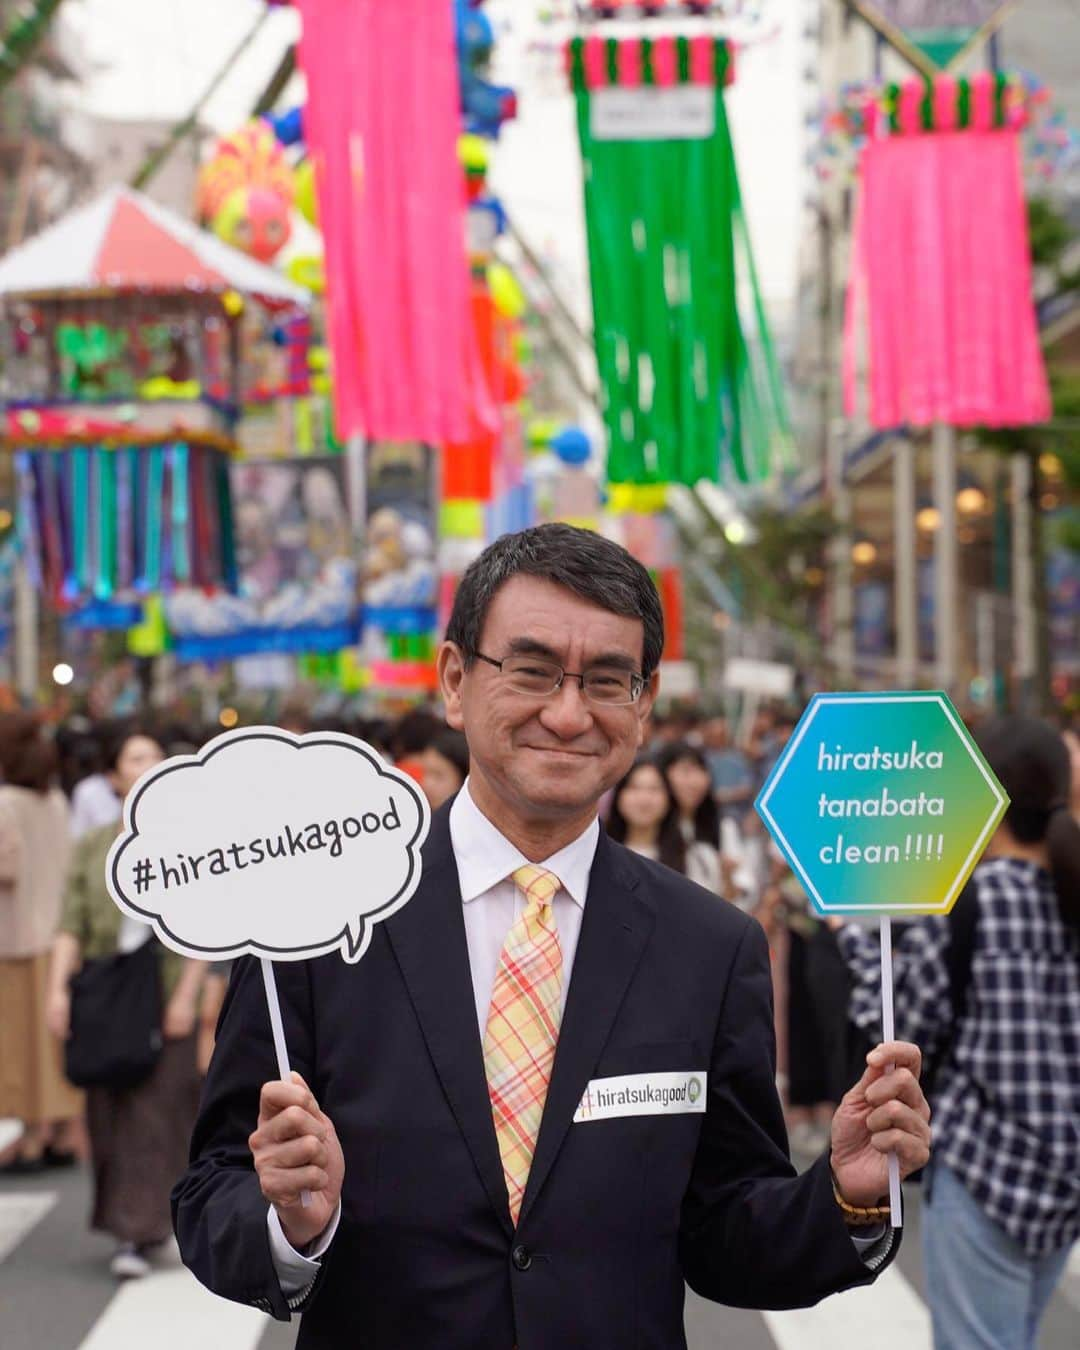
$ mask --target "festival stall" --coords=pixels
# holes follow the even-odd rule
[[[18,532],[27,574],[39,601],[84,627],[129,627],[149,596],[191,588],[228,592],[238,585],[228,462],[236,447],[235,430],[245,399],[270,395],[283,377],[268,368],[263,347],[266,330],[300,323],[307,296],[302,289],[137,193],[116,186],[0,260],[0,302],[3,306],[3,448],[14,457],[17,478]]]

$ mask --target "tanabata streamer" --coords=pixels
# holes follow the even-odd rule
[[[1050,418],[1051,404],[1032,297],[1032,275],[1018,132],[1003,102],[1003,83],[984,75],[962,83],[943,77],[932,85],[912,80],[893,95],[887,121],[871,129],[872,138],[862,152],[845,333],[844,368],[845,409],[850,416],[858,410],[858,369],[863,350],[868,370],[869,420],[875,428],[931,424],[1009,426],[1039,423]]]
[[[711,37],[605,38],[593,36],[570,43],[569,59],[584,166],[585,200],[596,344],[609,446],[608,477],[613,484],[685,483],[729,477],[746,482],[765,478],[790,452],[790,434],[782,386],[757,283],[723,99],[723,87],[733,71],[730,46]],[[671,96],[697,88],[711,92],[695,100],[699,122],[690,126]],[[613,92],[622,102],[614,111],[626,123],[613,131],[610,117],[597,116]],[[650,118],[657,119],[655,134],[632,136],[634,126],[651,133]]]
[[[63,608],[91,599],[107,601],[119,595],[149,592],[187,582],[236,590],[236,573],[231,500],[226,454],[208,446],[179,441],[166,445],[132,445],[46,446],[17,450],[15,460],[18,483],[18,533],[34,583],[53,604]]]
[[[306,140],[316,168],[320,218],[325,244],[330,343],[333,351],[337,431],[342,437],[359,432],[374,440],[444,443],[464,440],[470,435],[470,410],[493,427],[494,417],[471,335],[465,231],[465,189],[456,150],[460,116],[451,4],[440,0],[298,0],[304,29],[297,53],[309,87],[304,122]]]

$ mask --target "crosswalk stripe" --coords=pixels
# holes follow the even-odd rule
[[[149,1343],[156,1350],[230,1350],[254,1350],[271,1319],[253,1309],[219,1298],[201,1286],[185,1268],[153,1274],[122,1285],[80,1346],[78,1350],[144,1350]]]
[[[23,1193],[0,1193],[0,1262],[4,1261],[23,1239],[58,1201],[55,1192],[27,1192]]]
[[[21,1137],[24,1131],[22,1123],[18,1120],[10,1118],[0,1118],[0,1154],[17,1142]]]
[[[1074,1307],[1080,1308],[1080,1242],[1076,1242],[1072,1248],[1061,1283],[1061,1291]]]
[[[837,1346],[852,1343],[853,1328],[873,1327],[873,1350],[930,1350],[932,1343],[930,1315],[927,1308],[912,1286],[893,1264],[871,1286],[861,1287],[827,1298],[814,1308],[763,1314],[778,1350],[836,1350]]]

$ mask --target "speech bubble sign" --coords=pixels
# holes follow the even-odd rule
[[[359,961],[370,943],[374,925],[400,909],[414,894],[421,876],[420,848],[431,822],[427,799],[412,779],[384,762],[373,748],[356,739],[331,732],[297,736],[273,727],[252,727],[215,737],[198,754],[171,758],[142,776],[124,803],[124,829],[109,850],[106,886],[121,911],[152,925],[159,939],[172,950],[197,959],[225,959],[247,954],[275,960],[299,960],[340,950],[346,962]]]

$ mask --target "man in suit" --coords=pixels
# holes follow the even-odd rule
[[[896,1150],[905,1176],[929,1157],[929,1112],[918,1082],[919,1050],[901,1042],[877,1048],[835,1115],[830,1152],[800,1177],[791,1166],[775,1083],[769,954],[758,924],[675,873],[615,845],[598,829],[597,801],[633,762],[655,694],[664,631],[657,593],[646,571],[623,549],[588,532],[551,524],[499,539],[465,573],[438,662],[447,720],[467,733],[472,767],[464,790],[432,819],[420,888],[407,906],[377,928],[368,954],[354,967],[333,956],[277,968],[286,1035],[296,1072],[291,1083],[273,1082],[273,1048],[257,963],[240,962],[229,991],[187,1172],[174,1191],[175,1226],[185,1262],[211,1290],[284,1317],[303,1312],[298,1344],[308,1350],[622,1350],[682,1348],[684,1282],[712,1300],[749,1307],[794,1307],[872,1279],[894,1254],[900,1237],[882,1221],[888,1151]]]

